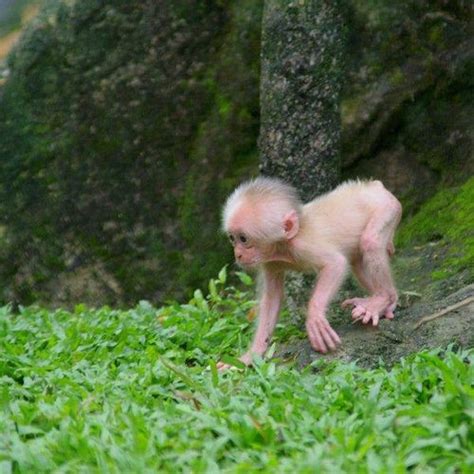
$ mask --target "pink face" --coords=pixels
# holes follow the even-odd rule
[[[247,237],[244,233],[240,232],[229,232],[228,236],[234,248],[234,254],[236,262],[241,265],[251,267],[260,264],[263,260],[263,256],[261,251],[258,246]]]
[[[265,247],[248,234],[252,234],[252,229],[258,229],[259,225],[259,216],[258,209],[253,205],[243,202],[232,214],[231,218],[227,221],[227,233],[230,241],[234,248],[234,254],[236,262],[240,265],[248,267],[257,266],[265,261]]]

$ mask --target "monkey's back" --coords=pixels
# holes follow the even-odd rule
[[[321,247],[336,248],[344,252],[349,258],[358,251],[361,235],[374,211],[384,203],[383,198],[388,192],[380,181],[347,181],[328,193],[318,197],[303,206],[302,225],[302,231],[310,240],[315,242]]]

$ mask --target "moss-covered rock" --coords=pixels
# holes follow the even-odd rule
[[[371,2],[354,0],[351,19],[352,45],[351,63],[343,106],[344,137],[343,142],[344,175],[349,176],[367,176],[379,178],[403,200],[406,216],[416,212],[422,202],[433,195],[439,188],[461,184],[474,173],[471,125],[474,108],[474,50],[471,37],[472,11],[466,2],[391,1]]]
[[[91,304],[125,304],[144,297],[155,301],[181,297],[216,273],[231,257],[219,230],[220,206],[226,195],[240,179],[258,172],[257,138],[259,125],[259,65],[262,1],[246,0],[229,2],[188,0],[127,2],[74,1],[49,0],[10,56],[0,84],[0,301],[67,303],[82,300]],[[470,7],[466,2],[422,1],[376,1],[354,0],[346,3],[347,25],[352,35],[343,103],[343,159],[345,176],[374,176],[382,179],[403,198],[407,217],[441,187],[460,185],[474,172],[469,131],[472,118],[472,48],[469,42]],[[467,265],[462,231],[453,249],[446,252],[449,269],[460,270]],[[407,230],[403,242],[418,238]]]
[[[212,275],[224,264],[222,245],[218,245],[218,214],[216,205],[236,182],[234,171],[256,162],[255,145],[258,123],[258,54],[260,2],[243,2],[230,7],[217,2],[103,2],[91,0],[76,2],[49,2],[9,58],[10,77],[4,87],[0,115],[0,179],[1,213],[5,231],[2,247],[1,278],[4,298],[26,302],[55,299],[64,292],[50,292],[65,278],[85,273],[78,268],[99,266],[121,287],[119,292],[106,290],[94,303],[121,303],[143,298],[156,300],[181,296],[198,281]],[[73,298],[88,297],[80,292]]]

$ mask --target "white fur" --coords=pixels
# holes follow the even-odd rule
[[[373,212],[393,197],[383,186],[380,181],[362,181],[358,180],[344,182],[332,191],[317,198],[303,206],[301,227],[302,231],[300,237],[309,242],[317,242],[318,248],[336,248],[342,251],[346,256],[350,256],[351,250],[358,247],[361,234],[365,228]]]
[[[284,237],[282,225],[285,215],[295,210],[300,216],[302,204],[295,189],[282,181],[274,178],[259,177],[242,184],[229,196],[223,210],[223,229],[227,232],[233,229],[233,221],[244,206],[252,210],[252,214],[248,218],[246,233],[259,240],[269,242],[276,241]],[[253,226],[250,222],[253,216],[255,222]]]

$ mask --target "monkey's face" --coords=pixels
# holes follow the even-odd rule
[[[257,243],[253,241],[243,232],[239,232],[235,233],[229,233],[229,239],[234,248],[234,254],[236,262],[240,265],[248,267],[252,267],[262,263],[265,261],[264,254],[265,254]]]

